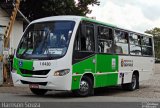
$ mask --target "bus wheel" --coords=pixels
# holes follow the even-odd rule
[[[36,95],[42,96],[46,94],[48,90],[44,89],[40,89],[30,88],[31,92]]]
[[[83,97],[88,96],[93,94],[93,82],[89,77],[85,76],[81,79],[80,85],[80,89],[76,90],[73,91],[73,92],[76,96],[80,96]]]
[[[133,74],[132,77],[131,83],[125,84],[122,85],[122,88],[126,90],[132,91],[139,88],[139,79],[137,75],[135,74]]]

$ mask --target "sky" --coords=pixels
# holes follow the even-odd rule
[[[96,17],[96,21],[97,20],[112,24],[128,29],[143,32],[147,30],[153,29],[155,27],[160,27],[160,0],[99,0],[100,2],[100,6],[89,6],[89,7],[92,11],[92,13],[87,15],[87,16],[92,17]]]

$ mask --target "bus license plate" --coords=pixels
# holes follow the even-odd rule
[[[33,88],[38,89],[39,87],[39,85],[37,84],[29,84],[29,88]]]

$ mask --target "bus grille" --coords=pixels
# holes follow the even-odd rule
[[[46,86],[47,84],[47,82],[32,82],[21,80],[22,84],[36,84]]]
[[[48,74],[50,70],[44,70],[34,71],[30,70],[20,69],[21,73],[24,74],[39,75],[47,75]]]

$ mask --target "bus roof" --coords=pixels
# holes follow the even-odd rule
[[[125,31],[130,31],[131,32],[140,34],[149,36],[154,37],[150,34],[145,33],[138,31],[137,31],[133,30],[135,31],[131,30],[121,27],[119,27],[115,25],[107,23],[101,22],[102,21],[97,21],[97,20],[85,17],[84,17],[80,19],[88,21],[93,22],[104,25],[115,28],[124,30]]]
[[[122,27],[118,27],[118,26],[112,24],[106,23],[99,21],[98,21],[94,19],[89,18],[82,16],[77,16],[67,15],[63,15],[61,16],[55,16],[47,17],[35,20],[31,22],[31,24],[34,23],[43,22],[57,20],[70,20],[81,21],[81,20],[97,23],[103,25],[104,25],[114,28],[121,29],[125,31],[130,31],[131,32],[140,34],[153,37],[151,34],[149,34],[137,31],[133,30],[135,31],[127,29]]]

